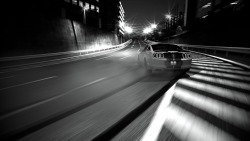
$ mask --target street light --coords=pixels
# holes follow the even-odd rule
[[[153,29],[157,28],[157,26],[154,22],[152,25],[151,23],[151,28]]]
[[[124,28],[125,32],[129,34],[133,33],[133,28],[129,26],[125,26]]]
[[[146,34],[147,34],[152,32],[152,28],[148,27],[146,27],[145,29],[144,27],[143,33]]]
[[[167,14],[165,15],[166,19],[171,20],[172,17],[171,14]]]

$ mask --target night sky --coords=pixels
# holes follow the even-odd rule
[[[138,28],[142,28],[146,27],[149,23],[153,23],[155,21],[156,23],[164,19],[164,15],[168,13],[173,9],[175,4],[179,4],[183,5],[178,9],[184,8],[184,6],[185,0],[123,0],[121,1],[125,12],[125,20],[126,22],[131,24],[134,27],[138,29]]]

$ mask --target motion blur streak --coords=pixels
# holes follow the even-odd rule
[[[193,65],[192,68],[203,69],[207,69],[215,71],[223,71],[225,73],[242,74],[245,75],[249,75],[250,77],[250,73],[245,71],[235,70],[228,69],[216,68],[211,67],[207,66],[194,65],[192,64]]]
[[[230,79],[241,80],[245,80],[250,81],[250,77],[238,75],[232,74],[223,73],[219,72],[208,71],[204,70],[200,71],[200,69],[196,69],[192,68],[192,73],[197,72],[199,72],[201,74],[205,74],[217,76],[224,77]]]
[[[233,66],[224,66],[220,64],[216,65],[212,64],[208,64],[207,62],[207,64],[201,63],[192,63],[193,65],[197,65],[209,67],[212,67],[225,68],[239,70],[243,70],[241,68]]]
[[[217,118],[221,118],[221,119],[237,126],[240,128],[243,127],[247,128],[246,129],[250,127],[250,123],[247,116],[248,114],[246,111],[236,107],[222,102],[208,97],[203,96],[191,91],[178,87],[177,87],[175,91],[175,97],[176,97],[189,104],[207,112],[217,117]]]
[[[192,80],[184,79],[180,81],[179,80],[179,84],[183,84],[183,85],[191,87],[195,87],[197,89],[204,91],[206,91],[214,95],[216,95],[234,100],[236,99],[243,103],[244,103],[248,104],[249,100],[249,97],[248,97],[243,93],[236,91],[232,90],[230,91],[225,88],[224,88],[217,86],[204,83],[199,82]],[[226,94],[225,92],[226,90]]]
[[[155,113],[153,118],[152,121],[144,134],[144,135],[141,139],[141,141],[153,141],[157,140],[157,138],[163,125],[166,118],[167,115],[168,117],[168,113],[165,110],[165,109],[171,102],[172,97],[174,93],[174,89],[176,85],[175,83],[165,94],[163,100],[162,100],[160,105]]]
[[[228,80],[224,79],[216,78],[216,75],[214,76],[213,77],[197,74],[192,76],[194,77],[192,78],[203,80],[205,80],[209,82],[212,82],[220,84],[229,86],[243,89],[250,90],[250,88],[248,84],[246,83],[241,82],[237,81],[230,80],[226,79]],[[191,75],[193,73],[187,73]],[[219,75],[217,75],[217,76],[221,76]]]
[[[0,88],[0,91],[5,90],[11,88],[17,87],[25,85],[30,84],[37,82],[38,82],[50,79],[57,77],[58,76],[51,76],[53,77],[49,77],[37,80],[33,81],[20,84],[7,87],[3,88]]]
[[[229,134],[212,125],[206,121],[176,106],[171,104],[166,110],[166,114],[169,116],[166,116],[165,125],[173,134],[181,140],[192,141],[210,141],[214,140],[223,141],[234,141],[238,140]]]

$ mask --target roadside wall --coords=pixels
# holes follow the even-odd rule
[[[115,34],[108,32],[103,31],[100,29],[94,27],[83,25],[83,22],[70,19],[65,16],[65,5],[64,1],[60,0],[37,0],[35,1],[29,0],[25,1],[20,1],[4,2],[1,4],[10,8],[5,8],[5,10],[1,12],[1,24],[2,22],[1,30],[0,57],[18,56],[48,53],[61,52],[68,51],[72,51],[80,49],[85,49],[92,48],[97,45],[107,44],[108,45],[113,45],[118,44],[118,40]]]

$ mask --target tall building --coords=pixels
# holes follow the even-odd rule
[[[82,22],[87,25],[95,27],[101,28],[101,22],[100,9],[100,5],[99,0],[64,0],[65,4],[64,2],[65,11],[64,12],[66,17],[79,22]]]
[[[125,14],[122,4],[120,0],[64,0],[65,2],[65,14],[66,18],[70,18],[76,21],[82,22],[87,25],[90,26],[100,28],[105,31],[115,33],[119,39],[119,41],[123,41],[124,29],[123,27],[118,25],[124,22],[124,18]]]
[[[218,12],[227,7],[229,7],[239,2],[239,0],[186,0],[185,5],[185,16],[184,25],[187,26],[191,24],[197,19],[205,18],[208,16]]]
[[[125,13],[120,0],[64,0],[66,9],[65,12],[65,16],[72,19],[77,21],[81,21],[88,25],[98,27],[108,31],[115,31],[117,27],[117,24],[124,21],[124,13]]]

